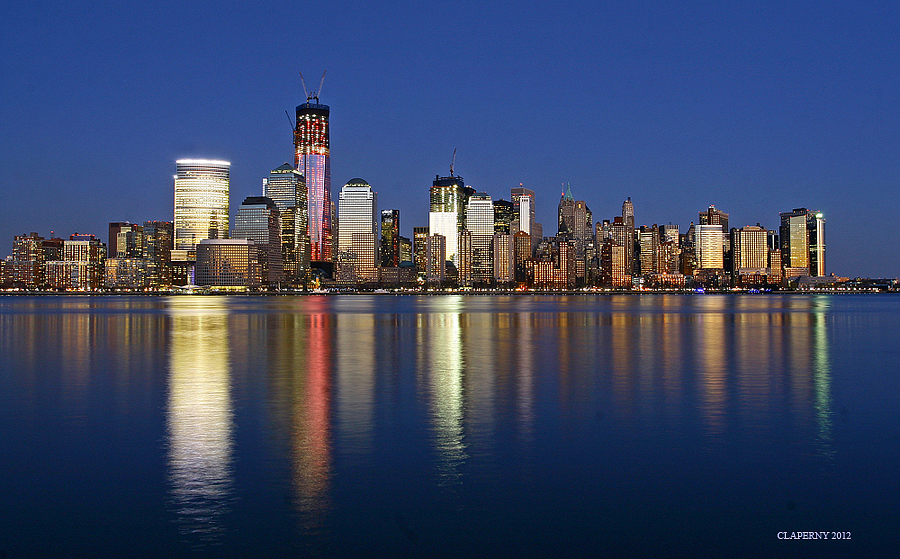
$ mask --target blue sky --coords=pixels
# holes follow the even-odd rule
[[[10,253],[13,234],[93,232],[105,238],[108,221],[172,219],[174,160],[184,157],[222,158],[232,162],[232,208],[261,189],[262,176],[292,157],[291,131],[285,113],[304,100],[298,70],[313,89],[327,68],[321,101],[331,106],[332,174],[334,199],[343,183],[358,175],[377,190],[380,209],[400,208],[403,235],[427,221],[428,189],[435,174],[446,175],[455,148],[457,173],[476,189],[504,199],[519,182],[537,191],[538,218],[549,235],[556,231],[556,204],[566,181],[577,199],[585,199],[597,220],[617,215],[626,196],[633,197],[637,224],[678,222],[684,230],[709,203],[731,214],[730,225],[778,226],[778,213],[802,206],[826,213],[828,271],[843,275],[900,276],[900,46],[900,5],[895,2],[636,3],[434,2],[411,6],[362,2],[27,3],[12,0],[0,7],[0,192],[6,202],[0,218],[0,257]]]

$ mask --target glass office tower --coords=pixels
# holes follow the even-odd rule
[[[184,159],[176,161],[175,190],[175,248],[179,250],[194,250],[201,240],[227,238],[229,227],[229,203],[230,163],[225,161],[197,159]]]
[[[400,248],[400,221],[399,210],[393,209],[381,210],[381,267],[398,267],[401,261]]]
[[[331,216],[331,182],[330,165],[329,106],[308,101],[296,107],[296,126],[294,131],[295,167],[305,177],[308,195],[308,226],[310,242],[310,260],[315,261],[332,262],[333,258],[332,250],[333,242]]]
[[[280,211],[282,227],[281,237],[284,272],[287,281],[295,283],[302,281],[309,270],[310,260],[310,249],[308,220],[309,214],[306,182],[304,175],[289,164],[285,163],[271,171],[268,177],[263,178],[263,195],[273,200]]]

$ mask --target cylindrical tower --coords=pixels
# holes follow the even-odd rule
[[[183,159],[176,161],[175,190],[175,248],[179,250],[193,250],[200,241],[206,239],[227,239],[229,227],[229,209],[230,163],[225,161],[197,159]]]

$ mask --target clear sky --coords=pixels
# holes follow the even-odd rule
[[[570,182],[574,198],[586,201],[596,220],[619,215],[624,197],[632,196],[637,224],[678,223],[684,231],[710,203],[729,213],[731,227],[758,223],[776,229],[779,213],[801,206],[826,213],[828,271],[843,275],[898,277],[900,270],[900,8],[899,2],[422,2],[415,5],[366,2],[27,2],[7,0],[0,9],[0,194],[0,258],[11,252],[13,234],[93,232],[105,239],[108,221],[173,220],[173,179],[176,158],[204,157],[230,160],[232,214],[246,195],[258,195],[268,170],[293,159],[291,129],[285,113],[304,101],[298,70],[313,90],[327,68],[321,102],[331,106],[332,193],[353,177],[363,177],[377,190],[380,209],[399,208],[403,235],[427,223],[428,191],[435,174],[446,175],[456,148],[456,172],[478,190],[509,200],[509,189],[521,183],[537,192],[538,218],[548,235],[556,233],[556,210],[563,183]]]

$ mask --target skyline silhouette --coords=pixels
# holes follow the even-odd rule
[[[329,70],[320,102],[331,106],[332,194],[353,177],[364,177],[379,194],[379,209],[400,209],[403,236],[427,222],[428,191],[433,175],[446,175],[456,148],[455,171],[476,189],[504,199],[520,183],[536,192],[538,222],[553,225],[562,184],[569,183],[576,198],[587,202],[597,221],[617,215],[626,196],[634,200],[636,224],[677,223],[684,229],[710,203],[731,214],[732,227],[756,224],[777,229],[778,214],[800,206],[822,211],[828,219],[829,273],[894,278],[900,269],[900,255],[871,243],[898,243],[898,106],[900,46],[894,39],[900,7],[887,3],[796,7],[766,2],[747,7],[573,3],[551,11],[542,3],[488,6],[467,2],[390,10],[341,2],[300,10],[289,2],[274,2],[251,10],[239,3],[133,4],[112,10],[63,2],[50,6],[11,2],[3,7],[0,93],[6,102],[0,161],[0,190],[9,204],[0,225],[0,241],[10,250],[13,236],[34,231],[66,237],[75,231],[102,234],[108,221],[172,220],[172,176],[175,159],[197,157],[231,160],[231,215],[246,196],[261,194],[261,182],[271,169],[293,159],[292,132],[283,116],[305,100],[298,70],[313,83],[323,69]]]

